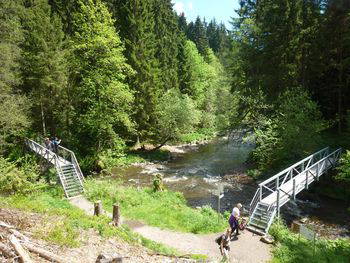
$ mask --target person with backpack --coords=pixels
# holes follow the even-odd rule
[[[233,234],[235,230],[236,232],[236,236],[240,234],[239,231],[239,223],[238,221],[240,217],[240,209],[242,208],[242,204],[240,203],[238,203],[233,209],[231,215],[229,219],[229,224],[231,228],[231,233]]]
[[[58,145],[60,144],[61,140],[58,139],[57,136],[53,136],[55,137],[52,137],[51,142],[52,142],[53,150],[57,155],[58,152]]]

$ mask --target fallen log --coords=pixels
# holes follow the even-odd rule
[[[13,233],[9,238],[9,240],[11,244],[20,258],[22,263],[32,263],[32,261],[30,257],[27,252],[23,249],[22,245],[20,244],[18,240]]]
[[[12,258],[16,257],[16,254],[7,246],[1,243],[0,244],[0,252],[2,252],[2,254],[9,258]]]
[[[62,263],[66,263],[67,261],[48,251],[38,247],[35,247],[35,246],[28,243],[22,243],[23,246],[31,252],[32,252],[39,255],[39,256],[48,260],[51,262]]]

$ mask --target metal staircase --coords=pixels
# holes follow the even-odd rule
[[[84,178],[74,153],[71,151],[61,146],[58,147],[58,152],[57,154],[50,150],[46,148],[41,144],[29,139],[26,139],[26,144],[31,150],[39,155],[45,159],[50,163],[55,166],[58,176],[67,198],[71,198],[80,195],[84,192],[84,185],[83,187]]]
[[[247,228],[254,232],[261,234],[267,233],[271,225],[276,214],[279,216],[281,207],[290,200],[295,200],[297,194],[303,190],[308,188],[313,181],[317,180],[337,163],[340,157],[341,152],[340,148],[329,154],[329,148],[327,147],[309,156],[259,184],[258,188],[250,204],[250,219]]]

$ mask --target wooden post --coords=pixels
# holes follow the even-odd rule
[[[102,204],[100,200],[99,200],[95,203],[94,204],[94,215],[97,216],[101,215],[102,213]]]
[[[293,180],[293,199],[295,202],[296,198],[296,183],[294,178]]]
[[[119,204],[114,204],[113,207],[113,224],[118,227],[119,227],[121,223],[120,220],[121,222],[120,217],[120,213]]]
[[[305,188],[308,189],[308,171],[304,172],[306,173],[306,179]]]

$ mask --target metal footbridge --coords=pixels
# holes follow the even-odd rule
[[[330,153],[329,146],[307,157],[259,184],[255,194],[250,204],[250,219],[247,228],[254,232],[261,234],[267,233],[271,225],[276,214],[279,216],[280,212],[280,208],[290,200],[295,200],[297,194],[303,190],[308,188],[311,183],[315,181],[318,181],[319,177],[326,173],[330,169],[336,165],[341,155],[341,150],[340,148]]]
[[[26,144],[29,148],[29,149],[48,161],[51,164],[55,166],[59,179],[63,187],[66,197],[69,198],[74,197],[80,195],[84,192],[84,185],[83,187],[84,178],[76,158],[74,152],[71,151],[59,145],[57,153],[53,152],[52,150],[48,149],[42,144],[41,144],[29,139],[26,139]]]

